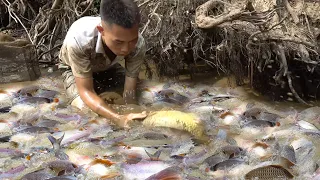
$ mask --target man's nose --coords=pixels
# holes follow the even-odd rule
[[[129,51],[129,43],[124,44],[121,48],[121,52],[125,54],[127,54]]]

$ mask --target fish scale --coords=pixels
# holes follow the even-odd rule
[[[251,171],[245,175],[245,179],[253,179],[257,178],[263,180],[268,180],[281,179],[285,178],[285,179],[289,178],[289,179],[293,178],[293,176],[290,172],[283,168],[275,166],[265,166],[267,167],[262,167],[255,169]]]

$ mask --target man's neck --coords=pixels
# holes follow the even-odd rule
[[[113,61],[116,57],[116,55],[109,49],[107,45],[103,42],[102,45],[103,43],[103,47],[106,54],[111,61]]]

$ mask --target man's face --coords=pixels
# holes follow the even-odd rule
[[[139,29],[138,24],[129,29],[121,27],[121,26],[114,24],[108,24],[102,21],[102,26],[97,27],[101,35],[104,42],[112,52],[118,56],[125,56],[127,55],[135,49],[136,44],[138,40],[138,35]]]

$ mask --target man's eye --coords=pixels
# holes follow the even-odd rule
[[[116,44],[123,44],[123,42],[119,41],[115,41]]]

